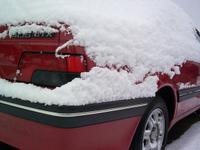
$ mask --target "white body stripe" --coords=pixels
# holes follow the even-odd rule
[[[39,109],[30,107],[17,104],[11,103],[12,102],[8,102],[1,100],[0,99],[0,104],[2,104],[18,108],[34,112],[46,115],[57,117],[78,117],[92,115],[105,113],[118,111],[130,109],[135,108],[143,107],[148,105],[148,103],[144,103],[136,105],[127,106],[121,107],[112,108],[108,109],[99,110],[84,112],[68,113],[63,113],[55,112],[44,110]]]

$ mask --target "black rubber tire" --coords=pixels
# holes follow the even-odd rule
[[[162,150],[164,150],[166,145],[167,135],[168,131],[169,121],[168,110],[166,104],[162,98],[158,97],[156,97],[150,104],[147,109],[142,118],[136,132],[135,136],[131,145],[130,150],[142,150],[142,145],[143,139],[142,135],[144,134],[145,126],[148,119],[148,118],[153,111],[158,108],[161,108],[159,109],[163,110],[164,115],[166,122],[165,120],[165,125],[166,129],[165,130],[165,134],[163,144]]]
[[[196,111],[196,114],[199,118],[200,120],[200,109]]]

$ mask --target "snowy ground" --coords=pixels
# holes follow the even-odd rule
[[[189,117],[182,121],[178,124],[175,127],[171,132],[169,136],[172,136],[169,138],[174,138],[175,137],[171,137],[175,134],[178,138],[179,135],[181,137],[177,139],[167,146],[166,150],[199,150],[200,148],[200,122],[196,122],[197,120],[198,119],[193,116],[189,116]],[[178,129],[179,131],[176,134],[176,132]],[[172,139],[168,139],[170,140]],[[197,123],[194,123],[195,122]],[[189,127],[190,126],[192,127]],[[190,129],[187,129],[188,128]],[[183,135],[180,135],[181,134]]]

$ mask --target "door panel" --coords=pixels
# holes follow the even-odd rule
[[[200,64],[195,62],[189,61],[187,61],[187,62],[183,64],[180,70],[181,74],[180,75],[176,75],[173,79],[179,89],[179,94],[180,98],[179,100],[178,107],[177,116],[180,116],[185,113],[192,110],[193,109],[198,106],[200,106]]]

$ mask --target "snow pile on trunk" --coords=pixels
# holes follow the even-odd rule
[[[170,0],[80,0],[35,0],[30,2],[26,0],[19,0],[15,1],[1,0],[0,5],[3,6],[0,11],[0,24],[17,24],[20,22],[44,22],[50,25],[59,25],[59,22],[64,22],[70,26],[68,30],[71,30],[74,37],[73,41],[65,41],[68,43],[58,48],[57,51],[70,43],[71,44],[84,46],[88,55],[95,61],[98,66],[113,66],[120,68],[127,65],[132,73],[126,73],[129,77],[123,76],[121,72],[109,71],[106,69],[96,68],[90,72],[83,75],[81,79],[77,79],[72,82],[52,91],[46,98],[48,99],[53,93],[62,95],[65,100],[65,104],[84,104],[96,102],[143,97],[154,96],[156,91],[157,81],[157,77],[148,76],[141,85],[142,90],[134,83],[142,81],[147,74],[153,74],[157,72],[165,73],[172,77],[180,72],[177,65],[181,65],[187,60],[191,60],[200,62],[200,43],[196,38],[193,23],[185,12]],[[33,94],[30,93],[31,96],[27,96],[23,99],[33,100]],[[62,104],[62,100],[54,99],[53,103]],[[24,97],[20,95],[17,96],[14,91],[12,97]],[[71,99],[75,99],[76,103],[71,102]],[[92,72],[101,72],[100,75],[94,73]],[[114,79],[116,74],[118,80],[112,80]],[[1,91],[0,93],[5,95],[5,91]],[[39,96],[38,101],[43,102]],[[122,87],[121,82],[126,83]],[[6,89],[12,89],[9,85]],[[154,88],[149,90],[150,85]],[[49,103],[47,99],[44,103]],[[121,79],[118,75],[122,75]],[[87,75],[87,79],[83,78]]]
[[[194,84],[192,84],[188,82],[189,83],[180,83],[179,85],[179,89],[185,89],[195,87],[197,86]]]
[[[33,102],[37,102],[44,103],[48,105],[53,105],[51,104],[60,105],[82,105],[92,103],[97,103],[109,101],[127,99],[139,97],[144,97],[148,95],[152,95],[157,89],[157,85],[155,84],[157,81],[157,77],[150,77],[144,80],[141,84],[133,85],[133,81],[134,81],[132,73],[127,73],[126,71],[118,72],[115,70],[111,70],[104,68],[94,68],[88,73],[83,73],[81,79],[76,79],[69,83],[61,87],[59,87],[53,90],[41,88],[35,86],[30,84],[27,85],[22,83],[11,83],[5,80],[0,79],[0,92],[3,96],[12,97],[19,97],[25,100],[30,100]]]
[[[9,37],[13,37],[11,36],[18,34],[34,33],[55,33],[59,31],[48,26],[41,25],[37,25],[33,23],[33,24],[30,25],[28,24],[22,26],[18,25],[20,26],[9,27],[8,33],[9,31]]]

